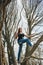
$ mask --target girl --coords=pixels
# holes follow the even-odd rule
[[[19,63],[20,56],[22,49],[23,42],[24,44],[25,42],[29,45],[32,46],[32,45],[29,39],[27,39],[32,36],[30,35],[31,36],[26,35],[23,33],[22,32],[22,28],[19,28],[18,31],[18,33],[15,33],[15,38],[18,38],[19,49],[18,56],[18,61]],[[25,39],[22,37],[26,36],[27,38]]]

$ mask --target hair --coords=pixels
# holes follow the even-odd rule
[[[20,33],[20,29],[23,29],[21,28],[18,29],[18,35]]]

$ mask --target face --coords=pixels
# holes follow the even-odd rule
[[[22,32],[22,28],[20,28],[20,32]]]

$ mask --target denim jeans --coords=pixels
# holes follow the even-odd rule
[[[18,40],[19,48],[18,57],[18,61],[19,63],[20,56],[22,49],[23,42],[24,44],[25,42],[30,46],[32,46],[31,42],[28,38],[24,39],[25,38]]]

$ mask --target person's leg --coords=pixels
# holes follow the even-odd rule
[[[30,39],[27,38],[26,41],[28,45],[32,46]]]
[[[19,47],[18,58],[18,62],[20,62],[19,59],[20,61],[20,56],[22,49],[22,44],[20,44]]]
[[[25,39],[21,39],[20,38],[19,43],[22,43],[20,44],[27,42],[28,45],[32,46],[31,41],[27,38]]]

